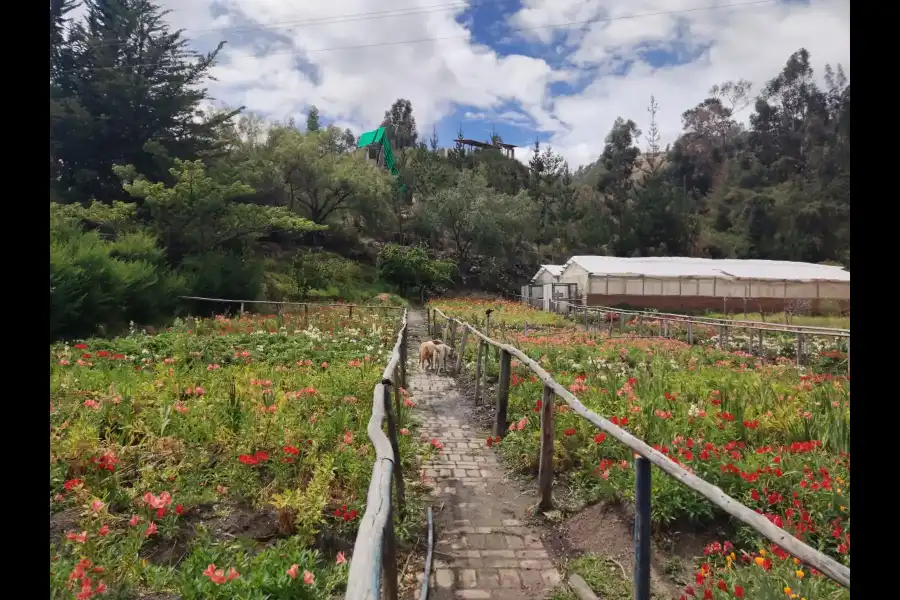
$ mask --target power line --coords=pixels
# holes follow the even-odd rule
[[[661,16],[734,8],[740,8],[768,4],[775,4],[778,0],[753,0],[746,2],[656,12],[574,21],[532,27],[508,28],[509,32],[522,32],[576,26],[582,26],[594,24]],[[297,51],[293,50],[267,53],[253,58],[261,58],[278,55],[298,55],[337,51],[367,49],[400,45],[469,38],[472,32],[460,35],[426,38],[334,47]],[[156,65],[158,63],[138,63],[134,64],[58,70],[61,73],[81,72],[126,69],[132,69]]]
[[[456,2],[418,7],[392,9],[359,13],[352,13],[306,19],[262,23],[255,25],[213,28],[199,29],[186,28],[180,31],[195,33],[228,32],[264,32],[279,29],[288,29],[382,19],[452,11],[461,8],[475,8],[497,3],[484,1],[468,3],[457,0]],[[96,47],[114,47],[128,44],[124,41],[110,41],[96,44]]]

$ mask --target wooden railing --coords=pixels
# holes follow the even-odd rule
[[[367,432],[376,452],[364,513],[361,519],[350,565],[345,600],[381,600],[383,583],[385,597],[389,600],[396,600],[398,595],[397,551],[394,524],[393,482],[396,486],[396,511],[402,516],[405,509],[405,490],[399,448],[397,418],[402,413],[400,387],[406,385],[406,368],[408,329],[407,313],[404,309],[396,342],[380,382],[374,388],[372,412],[367,428]],[[394,404],[390,403],[392,390]],[[382,429],[386,423],[387,433]]]
[[[463,330],[456,366],[459,373],[469,333],[477,338],[479,344],[476,361],[476,379],[483,373],[481,359],[488,357],[487,346],[498,349],[500,354],[500,371],[494,415],[493,435],[505,436],[508,425],[507,413],[511,373],[511,360],[514,356],[544,383],[541,412],[541,444],[538,481],[541,510],[549,510],[552,506],[554,415],[554,400],[559,397],[577,414],[627,447],[635,453],[635,564],[633,576],[636,600],[650,600],[650,514],[651,464],[704,497],[716,506],[802,561],[848,589],[850,585],[850,569],[827,555],[811,547],[728,495],[718,487],[693,474],[641,440],[588,409],[570,392],[557,382],[539,364],[515,347],[493,340],[467,323],[448,316],[436,308],[430,308],[429,322],[432,336],[438,332],[436,318],[440,317],[448,325],[450,345],[454,344],[457,327]]]

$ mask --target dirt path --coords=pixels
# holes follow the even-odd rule
[[[449,375],[420,371],[411,366],[410,395],[417,404],[414,414],[421,420],[423,437],[440,440],[444,450],[425,465],[425,477],[434,487],[435,535],[434,573],[431,578],[429,599],[434,600],[536,600],[544,598],[561,581],[538,532],[525,525],[531,497],[523,494],[521,484],[509,477],[485,442],[489,432],[478,425],[463,394]],[[417,362],[419,344],[427,338],[424,311],[409,310],[409,362]]]

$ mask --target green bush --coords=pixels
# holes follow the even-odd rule
[[[189,295],[214,298],[249,300],[259,299],[265,278],[263,264],[260,260],[237,254],[218,251],[212,251],[204,254],[186,257],[181,267],[187,280],[187,287],[190,291]],[[207,303],[196,305],[197,311],[204,313],[214,310],[222,310],[223,306]]]
[[[95,334],[99,325],[114,330],[122,328],[130,321],[146,324],[155,324],[173,311],[178,295],[184,292],[184,279],[165,268],[161,253],[152,238],[137,235],[124,237],[119,244],[103,240],[97,232],[82,232],[75,228],[64,224],[51,228],[50,251],[50,340],[66,337],[82,337]]]

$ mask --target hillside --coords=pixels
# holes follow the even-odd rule
[[[850,253],[850,84],[839,67],[824,66],[826,86],[813,85],[813,61],[806,49],[797,50],[754,97],[747,82],[723,82],[697,107],[684,107],[682,135],[668,148],[660,150],[653,109],[644,135],[627,114],[613,122],[597,160],[573,171],[562,156],[536,142],[528,167],[489,148],[467,153],[459,144],[419,134],[412,104],[401,98],[385,110],[383,123],[396,151],[397,179],[355,150],[358,132],[322,126],[314,109],[306,123],[271,123],[239,109],[203,112],[210,100],[201,87],[217,57],[215,52],[198,61],[183,50],[183,35],[162,27],[146,35],[137,24],[143,19],[165,19],[151,5],[128,3],[123,13],[70,25],[65,10],[57,6],[50,33],[51,131],[51,329],[54,335],[74,335],[106,325],[162,321],[178,309],[178,294],[239,298],[361,297],[388,290],[418,297],[422,292],[453,288],[513,291],[543,263],[576,254],[673,255],[848,262]],[[112,55],[124,66],[137,54],[157,57],[158,67],[135,73],[122,68],[96,69]],[[748,128],[733,120],[734,109],[753,104]],[[145,92],[167,88],[166,98]]]

